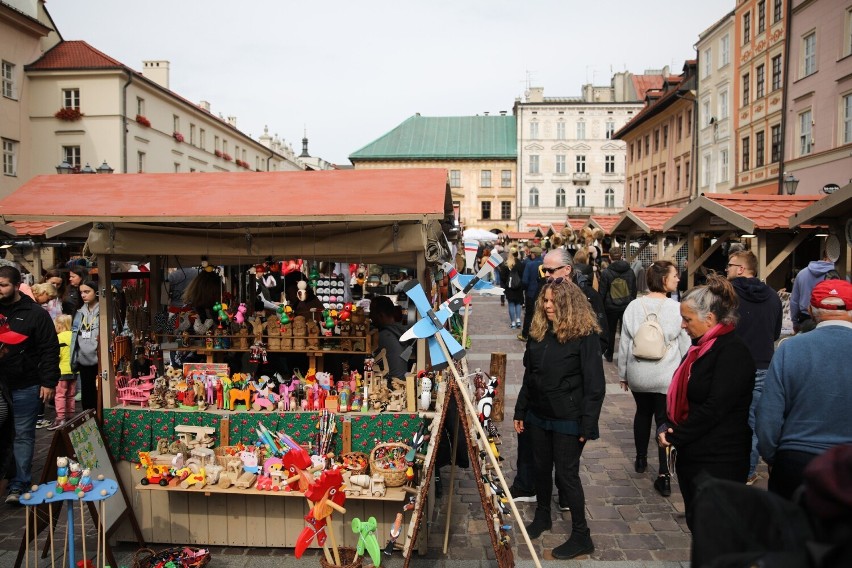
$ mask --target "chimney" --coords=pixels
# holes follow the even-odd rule
[[[235,116],[228,116],[227,119],[227,123],[231,126],[235,128],[237,127],[237,117]]]
[[[503,110],[500,111],[500,116],[505,116],[507,115],[507,111]]]
[[[308,150],[308,141],[307,134],[305,128],[302,140],[302,152],[299,157],[302,158],[307,158],[311,157]]]
[[[526,98],[528,103],[539,103],[543,102],[543,87],[530,87]]]
[[[203,101],[200,101],[198,106],[203,110],[209,113],[211,108],[211,105],[209,101],[201,100]]]
[[[485,117],[489,116],[489,111],[485,111],[484,114],[484,116],[487,116]]]
[[[152,81],[169,90],[169,61],[163,60],[148,60],[143,62],[143,76]]]

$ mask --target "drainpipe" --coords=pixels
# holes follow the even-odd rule
[[[518,147],[518,159],[516,163],[516,193],[517,195],[516,206],[517,220],[516,218],[517,231],[521,232],[521,221],[523,209],[522,188],[523,156],[523,124],[522,120],[523,106],[517,103],[516,124],[516,143]]]
[[[781,138],[779,152],[778,189],[776,193],[783,196],[784,192],[783,180],[785,171],[785,159],[787,132],[788,90],[791,81],[789,80],[791,35],[792,27],[792,1],[788,0],[786,3],[786,10],[784,25],[785,29],[784,50],[784,61],[782,93],[784,97],[782,103],[780,128],[781,132]],[[770,143],[770,153],[771,151],[771,141]]]
[[[127,137],[128,133],[127,116],[127,91],[132,81],[132,72],[127,71],[128,80],[123,86],[122,109],[122,122],[121,126],[122,130],[122,145],[121,149],[122,157],[122,173],[128,173],[127,154]]]

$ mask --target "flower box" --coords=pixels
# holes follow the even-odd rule
[[[221,151],[219,150],[215,150],[214,152],[215,156],[221,158],[223,155]]]
[[[55,118],[65,121],[73,122],[81,119],[84,115],[78,108],[68,107],[63,107],[54,114]]]
[[[247,169],[250,169],[250,165],[245,161],[238,159],[236,160],[236,164],[240,167]]]
[[[173,132],[173,137],[176,141],[180,143],[184,142],[185,139],[182,133],[181,133],[177,131]]]
[[[223,152],[221,157],[225,160],[227,161],[231,161],[233,160],[232,156],[228,154]]]
[[[150,127],[151,123],[145,116],[137,114],[135,118],[136,122],[146,127]]]

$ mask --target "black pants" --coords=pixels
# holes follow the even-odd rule
[[[652,418],[655,419],[657,428],[667,420],[666,413],[666,395],[659,393],[648,393],[631,391],[637,406],[633,424],[634,439],[637,456],[647,456],[650,436],[657,431],[651,429]],[[659,475],[669,474],[667,463],[665,449],[654,443],[658,450],[659,466]]]
[[[699,462],[683,458],[678,454],[675,466],[677,473],[680,488],[684,501],[687,524],[691,531],[695,532],[694,519],[694,500],[696,493],[696,485],[698,481],[711,477],[745,484],[748,475],[750,450],[743,452],[742,459],[731,461]]]
[[[517,473],[512,485],[513,489],[533,494],[536,490],[535,463],[534,452],[530,438],[530,434],[525,430],[523,433],[517,434]]]
[[[89,365],[78,365],[81,385],[81,402],[83,410],[93,409],[97,409],[97,402],[98,390],[97,379],[98,381],[97,365],[87,366]]]
[[[580,459],[584,444],[580,444],[578,436],[566,435],[539,428],[525,420],[525,432],[530,435],[535,462],[537,507],[536,517],[550,518],[551,500],[555,468],[555,480],[562,504],[570,507],[572,519],[572,531],[588,534],[589,531],[585,516],[585,502],[584,493],[579,474]]]
[[[616,329],[619,323],[622,322],[623,316],[625,309],[620,309],[614,310],[606,309],[607,325],[607,345],[606,350],[604,353],[605,358],[609,361],[613,359],[615,344]]]
[[[791,499],[794,492],[803,483],[803,473],[806,466],[819,454],[787,450],[777,451],[771,470],[768,485],[768,490],[787,499]]]
[[[525,293],[524,300],[524,320],[521,334],[525,337],[529,337],[529,331],[531,323],[535,310],[536,296],[531,296]]]

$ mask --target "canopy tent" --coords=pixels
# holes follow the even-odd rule
[[[850,273],[850,261],[852,261],[852,182],[825,197],[790,216],[788,221],[790,228],[797,228],[801,226],[824,225],[829,227],[829,236],[837,239],[839,257],[835,264],[838,271],[843,277]]]
[[[463,235],[463,240],[467,241],[468,240],[487,241],[489,242],[498,240],[498,235],[484,229],[474,228],[464,230]]]
[[[789,196],[781,195],[724,194],[702,194],[663,224],[663,230],[680,232],[688,235],[691,244],[699,234],[710,235],[717,239],[696,259],[694,246],[689,246],[688,257],[689,286],[694,285],[694,272],[723,244],[734,237],[755,238],[758,246],[753,247],[758,260],[758,276],[767,281],[797,247],[816,232],[816,227],[801,227],[796,232],[790,229],[788,220],[791,215],[819,200],[820,195]]]

